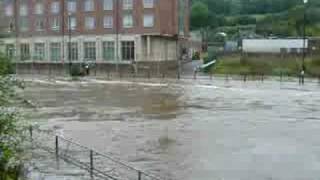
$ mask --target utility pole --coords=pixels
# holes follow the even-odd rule
[[[18,3],[17,5],[17,0],[14,0],[13,10],[14,24],[15,41],[15,50],[14,52],[15,56],[14,60],[15,58],[15,74],[18,75],[18,53],[19,55],[18,50],[19,45],[18,38],[19,38],[18,31],[18,15],[17,17],[18,11],[17,7]]]
[[[119,4],[119,0],[116,0],[116,11],[115,9],[116,15],[116,72],[119,73],[119,58],[120,60],[119,55],[119,16],[120,18],[119,14],[120,8]]]
[[[71,51],[72,47],[71,42],[71,35],[72,31],[71,22],[71,12],[69,12],[68,15],[68,35],[69,39],[68,44],[68,50],[69,56],[68,55],[69,66],[68,64],[69,72],[70,76],[71,74],[71,68],[72,64],[71,59],[72,58],[71,55],[72,54]]]
[[[63,71],[65,68],[64,69],[65,53],[65,43],[64,39],[65,31],[65,9],[66,3],[65,5],[65,0],[62,0],[62,6],[61,4],[62,10],[62,16],[61,14],[62,19],[61,17],[62,23],[61,29],[62,35],[62,59]]]
[[[304,85],[304,78],[306,69],[305,65],[306,51],[306,47],[307,49],[306,44],[306,8],[308,1],[309,0],[303,0],[304,4],[303,25],[303,45],[302,64],[300,76],[301,80],[300,80],[302,85],[303,83]]]

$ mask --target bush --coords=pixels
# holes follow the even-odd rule
[[[70,75],[73,77],[84,76],[85,74],[83,69],[81,65],[79,64],[72,64],[71,67],[70,71]]]
[[[10,59],[2,54],[0,54],[0,75],[3,75],[14,74],[14,65],[12,64]]]

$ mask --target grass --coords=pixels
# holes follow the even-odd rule
[[[302,58],[299,56],[282,57],[276,56],[250,56],[232,55],[220,57],[216,65],[208,71],[214,74],[225,74],[236,75],[249,74],[256,75],[254,74],[274,75],[274,76],[282,74],[285,75],[298,75],[301,69]],[[305,61],[306,67],[307,69],[306,74],[310,76],[320,76],[320,57],[308,57]]]

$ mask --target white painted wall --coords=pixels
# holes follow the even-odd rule
[[[242,46],[243,52],[254,53],[280,53],[282,48],[284,48],[288,49],[288,52],[290,52],[290,49],[295,48],[300,49],[300,53],[303,46],[303,39],[244,39],[242,42]],[[306,40],[306,47],[308,47],[308,40]]]

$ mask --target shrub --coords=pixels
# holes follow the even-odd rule
[[[82,66],[79,64],[72,64],[71,67],[70,71],[70,75],[73,77],[84,76],[84,72]]]

